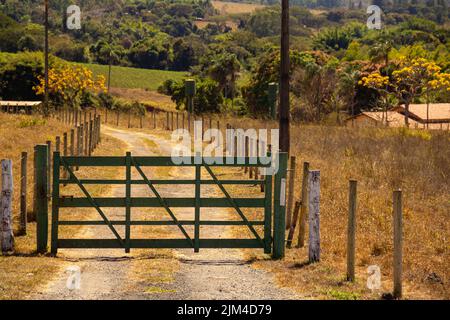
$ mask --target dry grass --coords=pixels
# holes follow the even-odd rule
[[[33,288],[42,284],[49,280],[52,274],[64,266],[65,261],[45,255],[39,255],[35,254],[36,244],[36,224],[32,222],[27,225],[27,236],[15,237],[15,254],[8,256],[0,256],[0,300],[7,299],[23,299],[33,292]],[[30,209],[32,198],[32,154],[33,146],[51,139],[54,144],[54,137],[70,129],[63,124],[52,119],[43,119],[33,116],[23,116],[11,115],[0,113],[0,146],[2,151],[1,158],[13,158],[14,172],[14,197],[13,208],[14,219],[16,230],[19,210],[19,175],[20,151],[29,151],[28,173],[29,173],[27,198]],[[116,153],[123,155],[124,146],[119,141],[103,136],[102,142],[95,152],[96,155]],[[112,179],[118,172],[112,167],[102,171],[102,175]],[[77,228],[62,229],[60,233],[62,237],[75,234],[80,230]],[[96,186],[91,192],[104,194],[108,192],[108,186]],[[79,170],[79,176],[96,174],[99,169]],[[62,189],[63,194],[72,193],[73,185]],[[29,123],[35,123],[31,127]],[[83,214],[79,211],[78,216]],[[24,127],[24,123],[29,124]],[[38,119],[37,123],[34,119]]]
[[[54,146],[56,136],[62,136],[63,132],[69,131],[70,127],[54,119],[45,119],[39,116],[17,115],[0,113],[0,159],[12,159],[13,163],[13,184],[14,188],[13,201],[13,208],[16,230],[18,226],[18,219],[20,195],[20,174],[21,152],[24,151],[28,153],[27,172],[27,189],[28,209],[31,210],[31,204],[33,193],[32,187],[34,183],[33,170],[33,149],[36,144],[45,144],[47,140],[52,141],[52,145]]]
[[[450,169],[450,133],[441,131],[431,132],[401,129],[349,128],[301,125],[293,127],[291,133],[291,153],[297,157],[296,186],[295,199],[299,199],[302,174],[301,170],[303,161],[310,162],[311,169],[321,170],[321,230],[322,262],[315,265],[306,265],[307,251],[303,249],[287,249],[286,259],[282,261],[265,261],[258,263],[259,267],[275,272],[280,283],[316,298],[337,298],[354,293],[360,298],[375,298],[365,287],[367,266],[374,264],[381,266],[384,292],[392,290],[392,254],[393,250],[392,191],[399,188],[403,189],[404,205],[404,276],[405,298],[450,298],[449,273],[450,250],[448,237],[450,233],[449,173]],[[347,214],[348,202],[348,179],[358,179],[357,264],[358,282],[353,285],[344,282],[345,272]],[[275,123],[264,123],[248,120],[230,121],[236,127],[273,127]]]
[[[259,9],[261,9],[265,7],[265,5],[247,3],[231,2],[221,1],[212,1],[212,4],[214,8],[220,12],[220,14],[236,14],[251,13]]]
[[[214,26],[215,22],[214,21],[210,21],[205,20],[201,21],[194,21],[194,23],[199,29],[203,29],[207,27],[208,24],[213,24]],[[238,30],[238,24],[235,22],[231,20],[228,20],[224,22],[227,27],[231,28],[232,31],[234,31]]]
[[[159,93],[155,91],[151,91],[143,89],[138,89],[116,88],[111,88],[111,94],[117,97],[130,102],[137,101],[161,109],[174,111],[176,106],[169,96],[164,95]]]

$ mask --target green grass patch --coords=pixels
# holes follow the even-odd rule
[[[145,293],[153,294],[170,293],[174,293],[177,291],[173,289],[166,289],[159,287],[150,287],[145,290]]]
[[[153,91],[157,90],[158,86],[168,79],[181,80],[188,76],[187,72],[170,71],[147,69],[113,66],[111,73],[111,87],[122,88],[135,88],[148,89]],[[95,76],[102,75],[108,77],[108,65],[90,64],[81,64],[90,69]]]
[[[22,128],[32,127],[37,126],[41,126],[46,124],[46,120],[45,119],[33,118],[28,118],[20,120],[19,127]]]
[[[338,300],[356,300],[360,298],[360,295],[357,293],[343,291],[332,289],[331,289],[327,291],[326,294],[331,297]]]

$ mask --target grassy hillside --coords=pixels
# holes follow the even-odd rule
[[[168,79],[180,80],[184,78],[188,75],[186,72],[182,72],[158,70],[143,69],[126,67],[112,66],[111,83],[111,87],[122,88],[139,88],[143,89],[156,90],[161,83]],[[88,64],[81,64],[93,71],[94,75],[101,75],[108,76],[108,65]]]
[[[250,3],[231,2],[223,1],[211,1],[212,4],[214,8],[220,12],[220,14],[236,14],[249,13],[253,12],[258,9],[264,8],[266,6],[265,5]]]

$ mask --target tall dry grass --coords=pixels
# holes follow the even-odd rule
[[[345,288],[364,296],[368,293],[364,282],[367,265],[376,264],[380,266],[383,276],[383,290],[390,290],[392,271],[393,235],[392,192],[397,189],[402,189],[404,202],[404,277],[407,297],[450,297],[449,287],[450,247],[449,239],[450,231],[450,133],[446,131],[431,131],[407,129],[369,128],[353,128],[294,124],[291,129],[291,154],[297,158],[295,200],[299,200],[302,175],[302,162],[309,161],[311,169],[321,170],[321,229],[322,263],[315,267],[307,267],[307,273],[297,272],[307,257],[305,249],[289,249],[285,260],[280,262],[266,262],[265,267],[275,272],[283,284],[302,290],[312,283],[321,283],[309,287],[315,297],[326,294],[328,287],[341,286],[345,273],[346,241],[348,202],[348,181],[355,178],[358,182],[357,227],[357,272],[359,276],[356,287]],[[275,128],[279,125],[273,121],[263,121],[245,118],[236,118],[214,115],[211,127],[216,127],[219,119],[221,130],[225,129],[227,123],[236,128]],[[166,119],[164,112],[157,115],[158,130],[164,128]],[[144,128],[152,128],[152,119],[147,115],[144,119]],[[132,127],[139,127],[139,119],[132,117]],[[122,115],[120,126],[127,126],[126,118]],[[205,127],[210,123],[205,116]]]
[[[55,137],[61,135],[65,132],[70,131],[70,127],[52,118],[46,118],[36,115],[20,115],[0,113],[0,159],[11,159],[13,163],[13,211],[15,223],[15,229],[18,229],[18,220],[20,197],[20,176],[21,152],[28,152],[27,171],[27,187],[28,211],[32,210],[32,202],[34,179],[33,170],[34,150],[34,146],[38,144],[45,144],[47,140],[52,141],[52,148],[55,144]]]
[[[328,266],[343,277],[345,273],[346,241],[348,204],[348,184],[350,179],[356,179],[358,183],[357,226],[357,264],[361,278],[365,279],[367,265],[376,264],[381,267],[384,280],[392,278],[393,229],[392,190],[403,189],[404,223],[404,280],[410,297],[450,297],[449,287],[450,275],[450,133],[446,131],[434,131],[376,128],[354,128],[306,125],[293,125],[291,129],[291,154],[297,158],[295,199],[299,200],[301,192],[302,164],[305,160],[310,163],[310,168],[321,170],[321,238],[323,265]],[[305,284],[302,273],[295,273],[291,266],[301,266],[307,256],[303,249],[287,249],[287,260],[269,265],[283,283],[301,289]],[[247,120],[230,121],[234,127],[276,128],[276,123]],[[359,290],[364,293],[364,283],[360,283]],[[334,281],[323,284],[341,283]],[[384,287],[391,285],[388,280]]]

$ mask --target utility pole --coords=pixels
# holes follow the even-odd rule
[[[44,115],[47,116],[49,112],[49,75],[48,77],[49,69],[49,53],[48,32],[48,0],[45,0],[45,18],[44,23],[45,35],[44,56],[44,71],[45,75],[44,76],[45,80],[44,97]]]
[[[108,75],[107,92],[109,95],[110,91],[111,76],[112,60],[112,50],[110,47],[109,56],[109,64]]]
[[[289,103],[289,67],[290,63],[289,58],[289,0],[282,0],[281,27],[281,57],[280,80],[280,90],[279,125],[280,129],[279,142],[281,152],[285,152],[289,153],[290,149],[289,115],[290,104]]]

